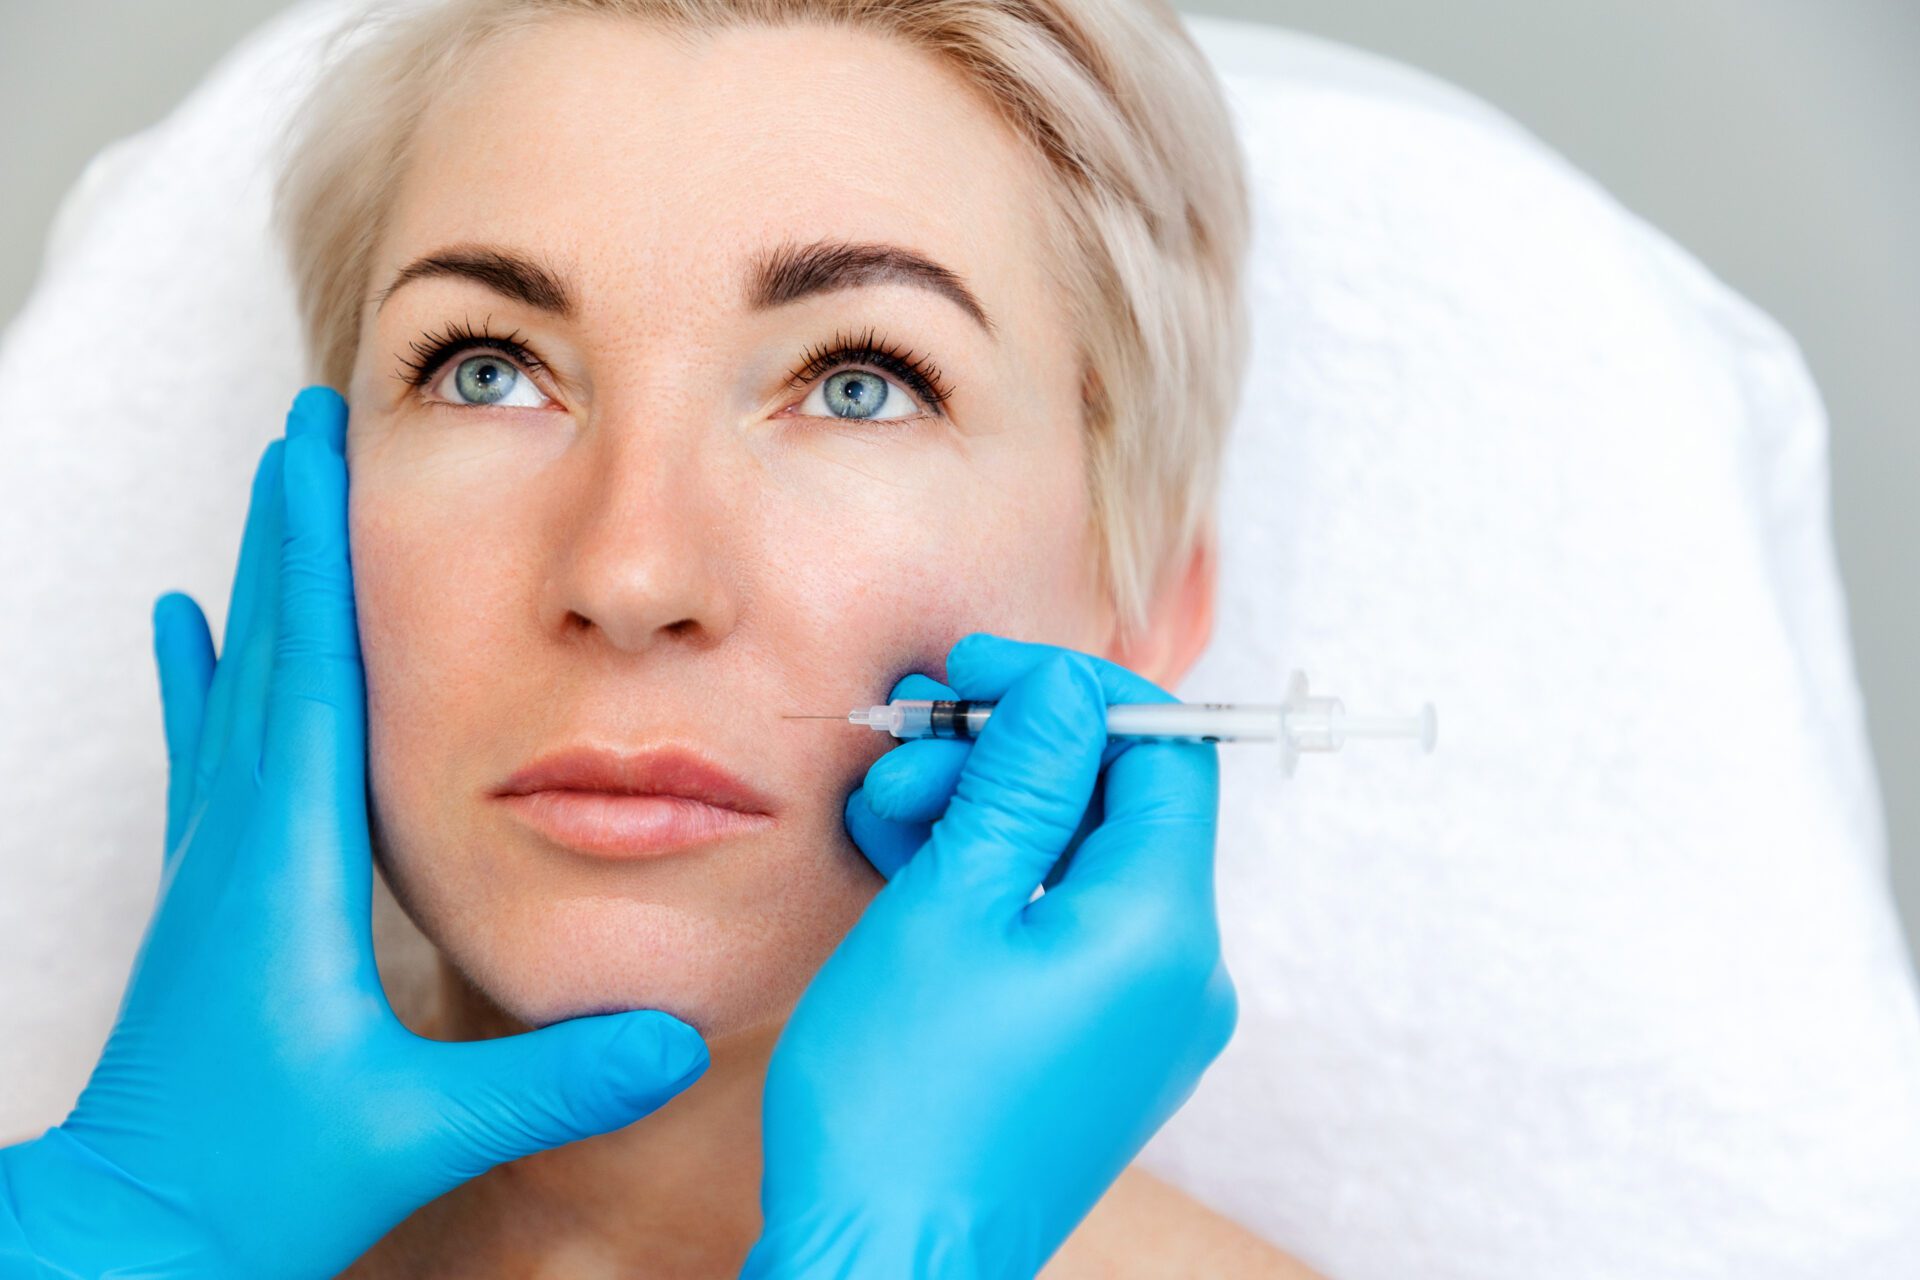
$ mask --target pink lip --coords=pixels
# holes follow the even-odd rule
[[[772,800],[722,767],[689,750],[668,746],[630,753],[582,745],[546,756],[517,772],[496,793],[520,821],[555,842],[598,856],[633,858],[653,856],[724,837],[765,830],[774,824]]]

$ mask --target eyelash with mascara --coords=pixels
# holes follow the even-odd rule
[[[869,328],[857,339],[837,333],[833,341],[810,349],[790,378],[788,385],[799,388],[825,372],[846,364],[871,364],[897,376],[935,413],[942,413],[941,405],[953,395],[953,389],[945,383],[938,368],[909,351],[904,354]]]
[[[903,353],[869,328],[857,338],[838,333],[832,341],[807,349],[787,383],[795,389],[842,365],[871,364],[899,378],[936,415],[944,412],[941,406],[954,392],[945,382],[938,368],[910,351]],[[417,390],[422,388],[456,355],[473,348],[496,348],[530,370],[545,372],[548,366],[516,338],[520,330],[504,337],[493,335],[486,323],[478,331],[463,322],[453,322],[444,329],[409,344],[416,358],[402,358],[402,365],[413,372],[395,375]]]
[[[517,341],[518,329],[506,337],[496,336],[490,331],[490,319],[476,331],[463,321],[450,323],[445,329],[409,343],[415,359],[402,358],[401,364],[414,372],[394,375],[416,389],[423,388],[438,370],[455,355],[470,348],[491,347],[504,352],[530,369],[546,372],[548,367],[529,349]]]

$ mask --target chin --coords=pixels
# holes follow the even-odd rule
[[[884,882],[842,832],[838,841],[811,834],[732,848],[716,843],[712,852],[615,865],[487,839],[420,844],[388,838],[400,833],[375,816],[375,859],[392,898],[381,942],[381,974],[424,994],[411,1004],[444,1013],[445,1038],[467,1039],[522,1030],[580,1016],[639,1009],[659,1009],[693,1026],[709,1042],[776,1030]],[[394,1000],[404,1023],[421,1030]],[[376,903],[376,931],[381,932],[383,910]]]
[[[634,1009],[660,1009],[695,1027],[709,1042],[781,1026],[838,937],[802,942],[773,933],[767,922],[721,917],[680,905],[623,898],[576,896],[458,915],[459,924],[429,932],[445,958],[477,995],[522,1027],[537,1027],[569,1018]]]

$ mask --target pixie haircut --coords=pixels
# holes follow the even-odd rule
[[[830,24],[886,34],[947,61],[1045,160],[1043,267],[1075,326],[1088,465],[1084,476],[1100,553],[1099,580],[1126,634],[1142,631],[1155,593],[1213,530],[1221,458],[1237,404],[1249,341],[1241,275],[1252,222],[1242,152],[1215,74],[1165,0],[415,0],[372,4],[332,33],[323,56],[327,67],[282,137],[273,219],[296,284],[312,379],[344,390],[350,382],[376,247],[424,109],[483,43],[558,15],[637,19],[684,37],[742,25]]]

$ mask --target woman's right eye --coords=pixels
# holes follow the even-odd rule
[[[551,403],[527,375],[506,357],[490,352],[455,360],[438,379],[435,391],[443,399],[452,404],[470,407],[543,407]]]

